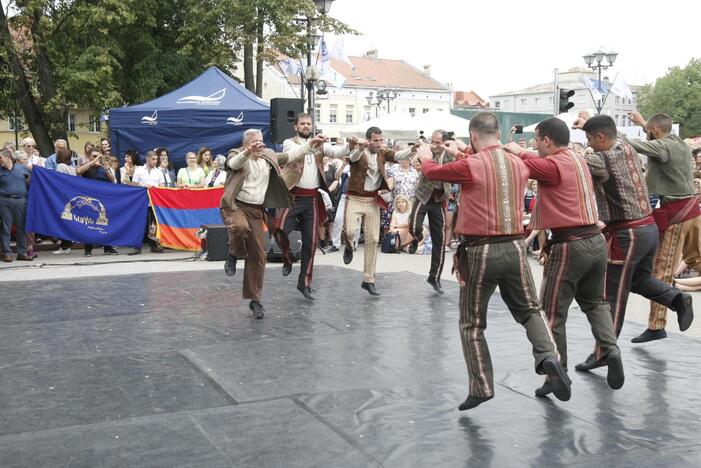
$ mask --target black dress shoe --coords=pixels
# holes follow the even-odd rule
[[[16,259],[20,261],[31,261],[35,258],[25,254],[17,254]]]
[[[350,264],[353,259],[353,250],[346,245],[344,249],[343,258],[344,264]]]
[[[312,293],[312,289],[308,286],[297,286],[297,289],[302,293],[304,297],[310,300],[314,300],[315,298]]]
[[[667,337],[666,331],[664,329],[660,330],[654,330],[646,329],[642,334],[630,340],[633,343],[640,343],[662,339]]]
[[[287,262],[283,260],[282,273],[283,277],[285,277],[289,275],[291,273],[292,269],[292,264]]]
[[[419,240],[415,239],[410,243],[410,244],[407,250],[409,254],[415,254],[418,248],[418,246]]]
[[[535,390],[535,396],[538,397],[543,398],[552,393],[553,393],[553,389],[548,378],[547,377],[542,386]],[[565,370],[566,382],[571,386],[572,382]]]
[[[674,309],[677,313],[678,323],[680,331],[684,331],[688,329],[692,323],[694,317],[692,305],[692,296],[685,292],[683,292],[674,299],[673,303]]]
[[[225,262],[224,269],[226,275],[229,276],[234,276],[236,273],[236,268],[237,258],[234,256],[229,254]]]
[[[326,252],[329,253],[335,252],[339,251],[339,248],[334,245],[333,245],[327,249]]]
[[[376,289],[374,283],[364,282],[362,282],[361,285],[362,288],[368,291],[369,294],[373,296],[380,296],[380,294]]]
[[[593,353],[588,356],[584,362],[580,363],[575,366],[575,370],[578,371],[583,372],[598,368],[607,366],[607,362],[604,360],[597,360],[595,355]]]
[[[151,246],[150,251],[153,253],[164,253],[164,249],[162,247],[156,246]]]
[[[624,382],[624,373],[620,351],[616,350],[612,350],[606,355],[606,360],[608,367],[607,382],[612,389],[617,390],[623,386]]]
[[[435,291],[439,294],[444,294],[444,291],[440,282],[440,280],[435,280],[429,277],[426,282],[431,285]]]
[[[253,314],[256,319],[262,319],[264,316],[264,309],[262,305],[259,301],[256,301],[252,300],[249,304],[249,308],[252,310]]]
[[[562,401],[568,401],[571,396],[571,391],[568,377],[557,359],[549,357],[542,362],[543,369],[547,375],[549,383],[556,398]]]
[[[468,396],[464,402],[459,405],[458,409],[461,411],[469,410],[493,398],[493,396],[483,397]]]

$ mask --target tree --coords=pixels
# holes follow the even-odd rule
[[[358,34],[351,27],[327,15],[319,14],[313,0],[260,0],[253,2],[242,0],[232,0],[226,11],[231,21],[224,21],[229,27],[228,35],[239,37],[242,42],[243,51],[244,85],[251,91],[261,97],[263,83],[262,79],[264,64],[278,62],[280,54],[292,57],[305,57],[309,44],[307,20],[313,29],[338,34]]]
[[[676,67],[670,68],[666,75],[656,80],[655,85],[645,85],[638,94],[638,103],[641,113],[648,117],[656,113],[665,113],[671,116],[674,122],[680,124],[680,137],[685,138],[701,135],[701,59],[692,59],[685,68]]]
[[[353,32],[349,27],[332,18],[317,14],[313,0],[134,0],[17,0],[8,2],[7,10],[0,11],[0,83],[0,115],[7,115],[20,110],[43,155],[53,153],[53,140],[67,136],[67,114],[78,107],[103,111],[109,108],[148,100],[180,86],[200,74],[204,68],[214,65],[232,72],[243,54],[246,87],[261,95],[263,63],[276,61],[280,53],[295,57],[304,52],[307,46],[306,25],[294,20],[309,17],[321,31]]]

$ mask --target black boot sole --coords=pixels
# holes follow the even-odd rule
[[[615,390],[621,389],[625,381],[623,365],[621,357],[619,353],[609,353],[606,358],[606,361],[608,365],[607,382],[610,387]]]
[[[562,401],[568,401],[571,397],[571,391],[569,385],[567,385],[567,378],[562,367],[552,360],[547,360],[543,362],[543,369],[548,376],[553,393],[555,397]]]
[[[677,312],[678,314],[678,323],[680,331],[686,331],[691,325],[694,319],[694,315],[692,305],[692,296],[689,294],[685,294],[683,300],[686,310],[682,313]]]

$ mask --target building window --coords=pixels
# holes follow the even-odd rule
[[[364,106],[364,121],[366,121],[370,120],[371,116],[371,106]]]
[[[522,105],[526,105],[527,103],[527,98],[521,98],[521,103]]]
[[[8,120],[8,131],[10,132],[14,132],[15,130],[15,122],[17,125],[17,131],[21,131],[23,127],[22,119],[18,116],[15,114],[11,114],[7,116]]]
[[[337,105],[335,104],[330,104],[329,115],[329,122],[332,123],[336,123],[337,121]]]
[[[443,112],[443,109],[441,108],[437,108],[436,111],[439,112]]]
[[[346,123],[353,123],[354,111],[354,106],[352,105],[346,105]]]
[[[409,108],[409,113],[411,117],[414,117],[416,113],[416,108],[412,107]]]
[[[501,105],[500,101],[495,101],[495,108],[500,108],[500,103]]]
[[[541,98],[538,97],[534,98],[534,101],[535,105],[539,105],[540,101],[540,99]]]
[[[619,104],[620,102],[620,98],[619,96],[615,96],[615,104]]]
[[[618,126],[619,124],[619,114],[615,114],[614,119],[615,124]],[[620,124],[622,127],[624,119],[622,117],[620,120]]]
[[[554,100],[553,96],[550,96],[549,99],[549,104],[553,105],[551,104],[553,104],[553,100]]]
[[[73,132],[77,131],[76,130],[76,115],[74,114],[68,114],[67,125],[68,123],[68,131]]]
[[[100,116],[98,115],[91,115],[89,119],[90,132],[97,133],[101,132],[101,125]]]
[[[422,110],[422,114],[423,112],[424,114],[429,112],[430,109],[428,108],[423,108]]]
[[[315,103],[315,107],[314,112],[315,113],[314,118],[317,123],[321,121],[321,104],[319,103]]]

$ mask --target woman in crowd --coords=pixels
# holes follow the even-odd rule
[[[176,179],[175,174],[172,163],[169,157],[169,150],[165,147],[160,147],[155,150],[160,158],[160,163],[159,168],[163,174],[163,179],[164,183],[163,186],[168,187],[175,187],[176,183]]]
[[[84,152],[79,162],[79,166],[80,165],[84,164],[90,160],[90,155],[92,151],[94,148],[94,144],[90,142],[86,142],[84,146]]]
[[[399,237],[399,246],[398,250],[406,250],[406,248],[414,239],[410,233],[409,224],[409,219],[411,212],[411,204],[408,197],[402,194],[398,194],[394,201],[394,208],[390,225],[390,232],[396,233]]]
[[[28,161],[27,166],[30,170],[34,166],[44,167],[46,159],[40,155],[38,150],[34,139],[30,137],[22,139],[22,147],[24,152],[27,156]]]
[[[210,148],[206,147],[201,147],[198,152],[196,162],[197,160],[197,165],[203,169],[205,176],[208,175],[213,168],[212,157],[212,153]]]
[[[177,176],[177,187],[182,188],[202,188],[204,185],[205,173],[202,167],[198,163],[198,156],[193,152],[187,152],[186,157],[187,167],[179,169]]]
[[[128,149],[125,153],[124,162],[124,166],[120,168],[120,180],[122,184],[131,185],[133,180],[134,172],[135,170],[141,163],[138,153],[135,149]]]
[[[71,157],[71,151],[66,148],[59,148],[56,152],[56,172],[71,176],[77,176],[76,169],[72,164]],[[60,239],[60,248],[52,253],[55,255],[66,255],[71,253],[71,248],[74,243],[70,240]]]
[[[224,165],[226,161],[226,157],[222,155],[218,155],[214,160],[213,166],[213,170],[205,177],[204,186],[207,187],[215,187],[224,186],[226,179],[226,172],[224,168]]]

